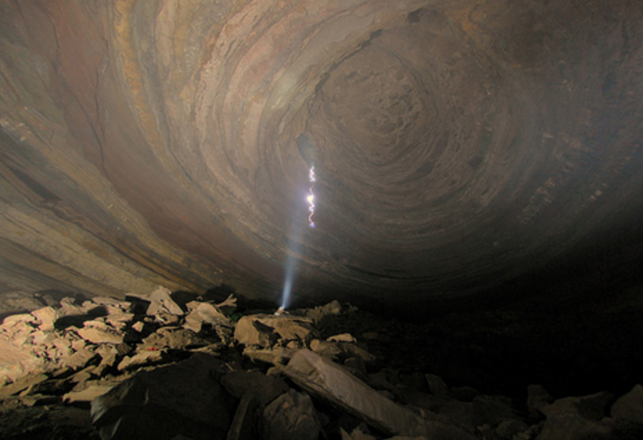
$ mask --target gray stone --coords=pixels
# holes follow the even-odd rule
[[[617,420],[624,420],[643,425],[643,386],[637,384],[631,391],[618,399],[611,407],[611,417]]]
[[[99,432],[102,440],[136,439],[141,440],[169,440],[180,434],[195,440],[224,440],[230,426],[231,416],[224,393],[219,384],[218,371],[223,364],[211,355],[195,354],[189,359],[177,364],[140,373],[124,381],[105,394],[94,399],[91,412],[94,425]]]
[[[304,389],[322,399],[342,408],[365,422],[376,429],[394,435],[433,435],[439,437],[446,427],[439,423],[427,423],[421,417],[386,398],[326,358],[320,356],[308,350],[300,350],[295,355],[284,370],[285,374]]]
[[[317,440],[319,435],[320,427],[316,412],[310,397],[306,394],[297,392],[291,389],[277,398],[264,409],[264,425],[263,440]]]
[[[305,317],[286,315],[277,316],[273,315],[260,315],[245,316],[239,320],[236,326],[234,334],[234,339],[239,343],[245,345],[254,345],[264,347],[271,347],[279,338],[285,343],[295,340],[306,343],[319,335],[312,325],[312,319]]]

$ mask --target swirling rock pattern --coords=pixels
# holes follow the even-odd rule
[[[130,290],[151,290],[155,284],[200,291],[224,281],[247,295],[268,299],[278,297],[289,252],[298,258],[295,296],[301,300],[346,294],[353,300],[410,301],[483,293],[596,245],[597,254],[611,248],[615,230],[624,230],[631,249],[614,251],[619,264],[633,268],[642,240],[634,224],[641,218],[643,95],[643,5],[630,0],[592,1],[470,0],[232,1],[127,0],[74,2],[35,0],[0,4],[0,127],[1,158],[0,261],[3,291],[57,289],[118,294]],[[317,229],[306,229],[309,165],[316,165]]]

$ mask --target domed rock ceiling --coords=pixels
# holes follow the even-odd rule
[[[1,149],[0,267],[3,292],[53,290],[119,294],[129,291],[150,291],[156,285],[201,291],[223,282],[251,297],[278,301],[289,255],[296,261],[295,301],[312,301],[333,296],[358,302],[408,303],[455,296],[486,295],[512,282],[583,258],[598,261],[589,265],[634,274],[643,239],[636,226],[641,218],[643,179],[643,105],[643,5],[633,1],[469,1],[272,1],[47,1],[1,3],[0,135]],[[316,167],[314,228],[308,228],[309,167]]]

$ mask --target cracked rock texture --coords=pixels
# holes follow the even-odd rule
[[[537,285],[546,291],[557,279],[580,280],[566,290],[578,294],[640,285],[638,259],[642,250],[643,127],[643,3],[627,0],[558,1],[504,0],[355,0],[347,1],[207,0],[32,1],[0,3],[0,293],[56,291],[117,295],[150,291],[158,285],[201,292],[222,282],[234,286],[241,295],[272,301],[279,295],[289,251],[297,257],[295,301],[318,301],[331,296],[397,305],[454,297],[481,298],[500,291],[525,296]],[[317,175],[315,229],[307,228],[308,169],[314,164]]]

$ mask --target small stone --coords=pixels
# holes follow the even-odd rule
[[[143,331],[145,323],[141,321],[138,321],[132,325],[132,329],[140,333]]]

